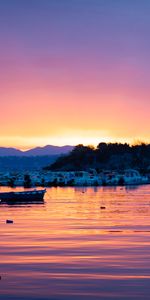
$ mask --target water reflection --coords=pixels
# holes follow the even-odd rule
[[[140,185],[128,185],[126,186],[125,187],[126,191],[131,191],[134,190],[132,191],[140,189]]]
[[[20,200],[10,201],[9,200],[7,201],[0,202],[1,207],[2,206],[6,205],[18,207],[16,206],[20,207],[18,206],[25,206],[38,205],[42,205],[44,204],[44,200],[32,201],[27,200],[29,201],[22,201]]]
[[[82,188],[50,188],[45,196],[45,203],[40,205],[36,204],[11,206],[6,205],[0,206],[0,229],[1,233],[0,246],[0,274],[2,277],[0,283],[0,299],[22,299],[52,299],[63,300],[80,299],[149,299],[149,288],[150,272],[148,263],[150,259],[150,223],[149,219],[150,211],[150,199],[149,201],[150,190],[150,186],[142,186],[135,190],[131,189],[127,192],[124,186],[122,190],[118,187]],[[5,223],[6,219],[13,219],[14,223],[9,225]],[[100,207],[103,203],[107,209],[101,211]]]

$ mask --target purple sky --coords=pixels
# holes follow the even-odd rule
[[[95,144],[102,140],[111,141],[111,140],[132,141],[139,139],[150,141],[150,124],[149,120],[150,98],[149,80],[150,76],[150,0],[144,0],[39,0],[0,0],[0,95],[1,107],[0,116],[1,124],[0,145],[26,147],[50,143],[57,144],[75,144],[79,142]]]

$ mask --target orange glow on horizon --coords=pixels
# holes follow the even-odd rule
[[[69,4],[68,9],[59,9],[59,5],[53,6],[53,1],[49,1],[47,10],[43,1],[41,10],[37,4],[26,21],[26,8],[30,9],[30,4],[26,3],[26,7],[22,4],[11,5],[12,1],[8,0],[11,8],[8,12],[7,4],[3,3],[1,9],[2,16],[1,20],[2,36],[0,54],[0,97],[1,101],[0,128],[0,146],[10,146],[22,148],[27,148],[49,144],[61,145],[68,144],[74,145],[79,143],[95,145],[101,141],[121,141],[132,142],[138,139],[150,142],[150,130],[149,113],[150,109],[149,70],[147,62],[149,61],[149,51],[145,37],[147,33],[147,25],[149,21],[143,12],[143,23],[135,14],[142,13],[142,9],[137,8],[136,13],[134,5],[132,18],[127,4],[122,11],[120,6],[120,15],[126,10],[125,18],[118,18],[117,11],[112,6],[108,20],[108,6],[104,4],[104,14],[100,2],[97,6],[97,12],[93,10],[95,6],[92,2],[87,4],[88,15],[85,8],[80,4],[73,3]],[[140,30],[131,30],[136,26]],[[41,11],[46,12],[41,16]],[[124,30],[122,35],[120,28]],[[13,14],[10,13],[12,8]],[[78,27],[76,22],[78,19]]]
[[[2,109],[3,113],[1,117],[1,123],[0,146],[17,147],[25,149],[37,146],[44,146],[48,144],[59,145],[76,145],[80,143],[97,145],[100,141],[109,142],[125,142],[132,143],[136,140],[150,141],[150,137],[149,110],[145,109],[143,114],[144,104],[136,104],[136,111],[134,110],[135,102],[126,104],[126,99],[118,95],[88,95],[87,93],[81,94],[68,93],[67,90],[62,93],[58,92],[46,94],[42,91],[36,92],[30,91],[15,92],[11,97],[11,101],[9,101],[10,95],[3,95]]]
[[[69,135],[71,136],[64,136],[44,137],[29,137],[31,138],[15,137],[16,138],[10,137],[0,138],[0,147],[12,147],[17,148],[23,151],[25,151],[35,147],[43,147],[47,145],[62,146],[66,145],[70,145],[75,146],[79,144],[88,145],[93,145],[95,148],[100,142],[111,143],[120,143],[137,144],[138,141],[149,143],[148,139],[141,139],[138,137],[135,139],[130,139],[116,138],[101,136],[100,138],[90,136],[78,135],[74,136]]]

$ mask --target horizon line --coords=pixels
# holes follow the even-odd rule
[[[101,143],[110,144],[122,144],[122,145],[126,144],[130,146],[143,145],[141,144],[149,145],[150,143],[150,141],[139,140],[131,142],[127,141],[122,142],[117,140],[118,141],[109,141],[111,142],[105,141],[101,141],[96,145],[92,144],[80,143],[73,145],[67,144],[61,145],[47,144],[43,146],[41,145],[37,145],[29,147],[13,146],[8,146],[0,145],[0,148],[10,149],[14,149],[18,150],[22,152],[26,152],[30,150],[32,150],[36,148],[41,148],[41,149],[49,146],[56,147],[60,148],[69,146],[70,147],[75,147],[79,145],[88,146],[94,147],[96,150],[97,146]]]

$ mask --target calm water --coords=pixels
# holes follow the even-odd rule
[[[50,188],[46,194],[44,204],[12,205],[14,206],[0,205],[0,299],[4,300],[45,299],[63,300],[86,299],[150,299],[150,186],[123,188]],[[12,219],[14,224],[6,224],[6,219]],[[106,209],[100,209],[103,205]]]

